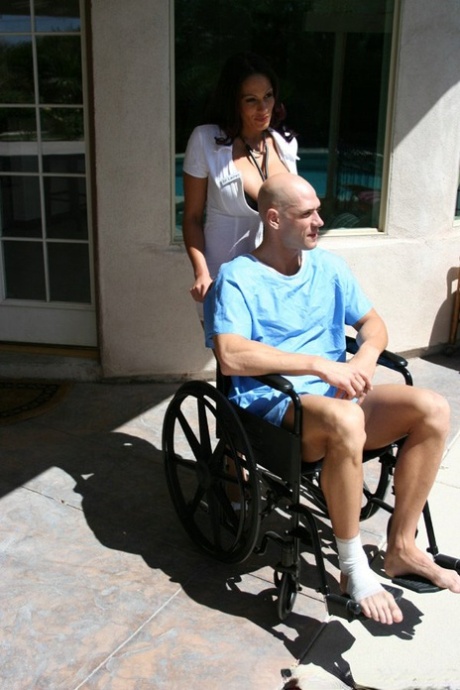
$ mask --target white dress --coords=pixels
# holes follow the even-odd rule
[[[214,137],[226,136],[218,126],[213,124],[195,127],[189,139],[185,154],[183,169],[185,173],[198,178],[208,178],[206,216],[204,229],[205,245],[205,256],[211,276],[215,277],[221,264],[228,261],[239,255],[252,252],[262,239],[262,226],[259,214],[248,205],[245,199],[242,177],[232,158],[232,145],[218,145]],[[297,173],[297,139],[288,142],[277,131],[269,130],[274,140],[281,160],[290,172]]]

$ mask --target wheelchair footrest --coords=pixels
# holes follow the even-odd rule
[[[436,564],[446,569],[456,570],[460,574],[460,558],[457,558],[439,553],[434,556],[434,560]]]
[[[361,606],[349,597],[344,595],[332,594],[330,593],[325,596],[328,614],[343,618],[350,622],[361,616],[362,614]]]
[[[441,588],[432,583],[431,581],[421,576],[414,574],[409,574],[402,576],[393,578],[391,582],[402,587],[418,593],[431,593],[441,591]]]

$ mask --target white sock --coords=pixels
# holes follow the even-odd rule
[[[347,592],[352,599],[358,602],[383,590],[383,588],[370,568],[369,563],[361,542],[360,536],[358,535],[354,538],[345,540],[335,537],[337,545],[339,560],[339,566],[342,573],[348,577],[348,581]]]

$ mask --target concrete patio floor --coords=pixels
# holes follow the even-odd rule
[[[381,690],[460,689],[460,658],[457,647],[460,636],[460,598],[446,592],[427,595],[404,594],[405,623],[386,629],[367,623],[327,619],[322,597],[315,592],[315,572],[307,556],[303,576],[303,587],[290,617],[283,624],[277,620],[272,567],[278,556],[275,545],[262,558],[254,556],[238,567],[215,563],[196,549],[180,526],[167,491],[161,455],[161,431],[166,405],[178,386],[174,384],[144,383],[117,384],[76,382],[59,405],[36,418],[0,428],[0,562],[2,568],[0,626],[0,687],[6,690],[181,690],[224,689],[278,690],[298,679],[297,688],[353,687],[351,677],[361,686]],[[441,549],[460,557],[460,428],[459,357],[410,361],[415,382],[444,392],[452,405],[453,423],[447,452],[433,492],[432,505]],[[365,547],[377,555],[373,563],[377,569],[386,521],[378,515],[362,527]],[[328,566],[332,578],[336,571],[333,560]]]

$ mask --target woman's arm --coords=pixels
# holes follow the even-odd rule
[[[194,271],[195,281],[190,291],[193,299],[199,302],[203,301],[212,281],[204,254],[205,243],[204,238],[204,214],[206,205],[208,178],[200,178],[184,173],[184,199],[183,232],[184,243]]]

